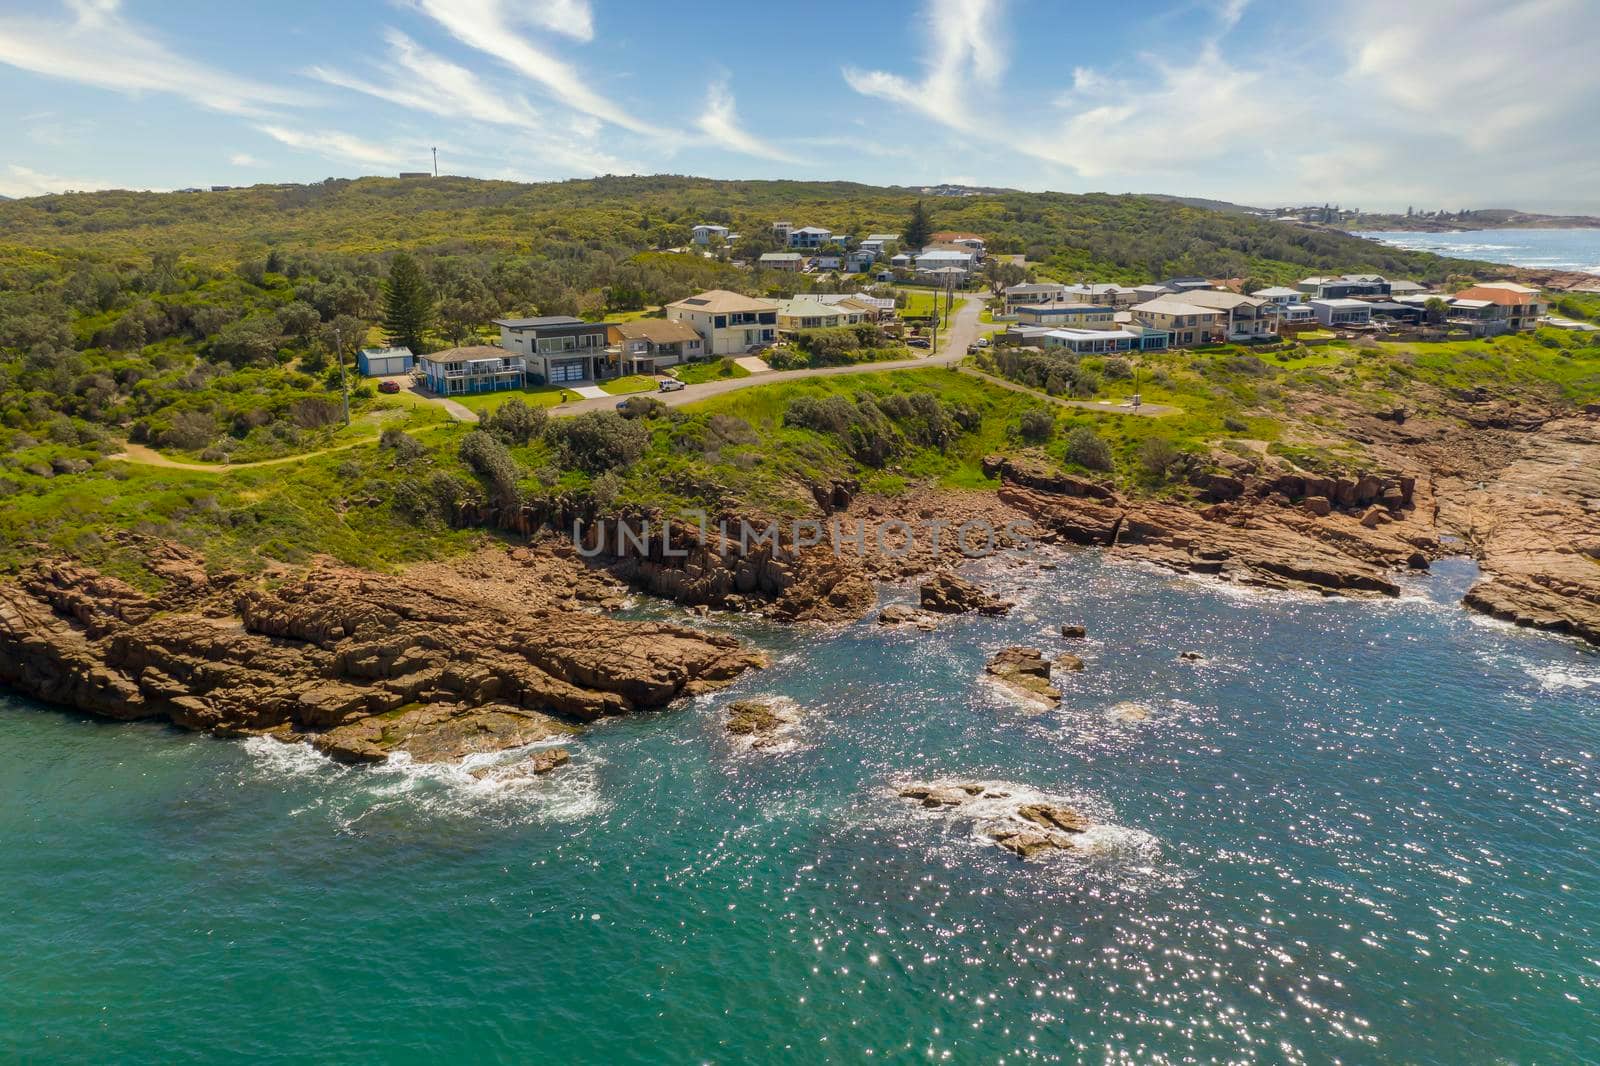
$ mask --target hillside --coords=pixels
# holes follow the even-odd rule
[[[13,268],[90,255],[134,266],[165,249],[210,265],[228,265],[270,251],[375,255],[398,249],[538,254],[574,244],[615,257],[682,244],[696,221],[726,222],[747,235],[762,233],[779,218],[851,233],[899,229],[920,193],[846,183],[715,181],[654,175],[529,184],[461,178],[332,180],[309,186],[258,186],[221,192],[147,193],[114,191],[37,197],[0,205],[0,264]],[[974,231],[989,237],[993,252],[1024,254],[1051,275],[1137,282],[1174,274],[1242,276],[1285,282],[1309,273],[1370,270],[1437,279],[1469,269],[1432,255],[1404,252],[1335,232],[1321,232],[1153,197],[1117,195],[1002,192],[991,195],[928,198],[936,227]]]

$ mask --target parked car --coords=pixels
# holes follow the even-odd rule
[[[686,386],[685,382],[675,378],[664,378],[659,381],[658,388],[660,392],[672,392],[684,389]]]
[[[967,354],[977,354],[981,349],[977,343],[972,343],[967,346],[966,351]]]
[[[979,337],[975,343],[977,348],[986,348],[990,346],[991,342],[990,337]]]
[[[377,390],[381,393],[393,394],[401,392],[401,387],[399,383],[393,380],[384,380],[379,382]]]
[[[907,346],[922,349],[931,349],[931,343],[927,338],[915,337],[906,341]]]

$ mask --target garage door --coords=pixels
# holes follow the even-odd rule
[[[405,369],[403,356],[388,356],[388,357],[368,358],[368,366],[369,374],[373,376],[388,376],[404,373]]]
[[[586,359],[573,359],[575,360],[552,361],[549,365],[550,372],[549,383],[554,384],[582,381],[587,377],[585,363]]]

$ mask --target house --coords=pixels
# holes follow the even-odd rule
[[[801,254],[792,252],[773,252],[762,254],[758,260],[758,268],[795,273],[803,271],[805,259]]]
[[[1335,300],[1359,296],[1391,296],[1390,283],[1380,275],[1370,274],[1347,274],[1338,276],[1315,276],[1302,279],[1298,284],[1299,291],[1314,299]]]
[[[662,319],[640,319],[630,322],[612,324],[608,330],[608,354],[612,360],[612,371],[619,375],[655,373],[663,368],[702,358],[705,353],[704,339],[686,322]]]
[[[1279,286],[1260,289],[1252,292],[1250,296],[1277,304],[1281,307],[1304,302],[1304,294],[1297,289]]]
[[[895,310],[895,301],[893,297],[882,297],[869,295],[865,293],[837,293],[835,294],[809,294],[808,298],[828,305],[848,305],[860,310],[866,315],[867,320],[875,321],[888,317],[893,317]]]
[[[1169,293],[1184,293],[1195,290],[1213,289],[1214,285],[1210,280],[1199,276],[1179,276],[1167,279],[1160,283]]]
[[[711,224],[699,224],[692,228],[692,240],[694,244],[704,246],[710,244],[713,237],[719,238],[725,242],[730,238],[730,229],[726,226]]]
[[[852,273],[865,273],[872,267],[878,256],[878,251],[863,246],[848,253],[845,260],[845,268]]]
[[[1063,304],[1021,305],[1016,308],[1017,321],[1021,324],[1049,326],[1055,328],[1110,330],[1117,328],[1115,308],[1086,304],[1064,303]]]
[[[1136,289],[1108,283],[1065,285],[1065,298],[1072,302],[1091,304],[1110,305],[1118,309],[1125,309],[1141,301],[1140,295]]]
[[[1149,283],[1134,287],[1135,303],[1140,303],[1158,299],[1163,296],[1172,294],[1176,291],[1169,288],[1163,283]]]
[[[444,396],[479,393],[522,388],[526,382],[523,359],[501,347],[485,345],[475,345],[421,355],[417,360],[429,389],[435,393]]]
[[[1214,309],[1225,313],[1224,328],[1226,339],[1238,341],[1257,341],[1274,337],[1277,331],[1278,305],[1262,298],[1209,289],[1205,290],[1190,290],[1177,298],[1194,305]]]
[[[912,266],[913,262],[913,257],[909,254],[905,252],[899,252],[890,258],[889,262],[892,267],[901,268],[908,268]]]
[[[790,231],[787,236],[787,247],[795,248],[817,249],[834,242],[834,234],[826,228],[806,226]]]
[[[972,233],[949,231],[941,231],[933,234],[931,239],[934,246],[953,246],[965,249],[973,253],[975,262],[981,262],[986,255],[986,240],[980,236]]]
[[[956,271],[958,283],[965,283],[975,265],[975,254],[968,249],[954,248],[939,248],[931,246],[915,256],[914,260],[919,280],[938,281],[950,276],[949,271]]]
[[[1169,347],[1180,347],[1217,342],[1224,339],[1225,313],[1217,309],[1185,302],[1185,298],[1176,294],[1168,294],[1160,298],[1133,306],[1130,310],[1135,324],[1167,332]]]
[[[1455,294],[1456,299],[1485,300],[1502,309],[1500,317],[1504,318],[1507,330],[1516,331],[1534,330],[1549,309],[1539,290],[1511,282],[1494,282],[1471,287]]]
[[[1371,307],[1368,302],[1347,298],[1329,298],[1309,300],[1315,319],[1324,326],[1333,327],[1349,327],[1368,326],[1371,321]]]
[[[1428,292],[1427,286],[1408,280],[1389,280],[1391,295],[1409,295]]]
[[[788,246],[790,240],[790,236],[794,228],[792,223],[788,221],[778,221],[773,223],[772,230],[774,237],[783,245]]]
[[[1166,348],[1169,334],[1164,330],[1130,326],[1110,330],[1065,328],[1048,330],[1036,341],[1046,349],[1064,349],[1078,355],[1118,353],[1131,351],[1162,350]]]
[[[899,233],[873,233],[859,243],[859,248],[882,254],[886,246],[899,243],[900,237]]]
[[[358,352],[356,360],[358,373],[363,376],[381,377],[404,374],[412,370],[414,365],[414,356],[408,347],[389,347],[380,349],[363,349]]]
[[[812,257],[811,264],[814,269],[820,271],[833,271],[841,269],[844,263],[844,256],[831,252],[824,252]]]
[[[1057,283],[1022,283],[1007,287],[1002,291],[1003,305],[1003,315],[1014,315],[1019,306],[1045,306],[1069,302],[1067,296],[1067,286]]]
[[[867,314],[863,308],[852,306],[843,301],[836,303],[824,303],[818,300],[803,297],[783,301],[778,305],[777,324],[779,332],[788,333],[804,330],[842,326],[856,324],[866,320]]]
[[[705,343],[705,353],[709,356],[742,354],[759,345],[769,344],[776,338],[777,306],[776,301],[752,298],[726,290],[711,290],[665,306],[668,320],[685,322],[700,334]]]
[[[500,347],[513,356],[519,357],[531,383],[565,384],[596,380],[605,376],[608,368],[607,348],[610,323],[588,322],[572,316],[545,316],[532,318],[493,320],[501,331]]]
[[[1426,309],[1414,302],[1378,301],[1365,301],[1369,308],[1370,314],[1373,320],[1410,325],[1417,325],[1422,323],[1426,317]]]

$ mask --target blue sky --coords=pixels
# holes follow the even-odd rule
[[[157,188],[284,181],[427,169],[437,145],[442,172],[531,180],[663,171],[719,177],[849,179],[886,184],[969,183],[1067,191],[1159,191],[1267,205],[1331,201],[1368,208],[1501,206],[1600,213],[1600,67],[1589,54],[1600,34],[1600,1],[1346,0],[1336,5],[1229,0],[1118,3],[1036,0],[892,0],[886,3],[650,3],[631,0],[285,0],[257,5],[175,0],[0,0],[0,196],[106,187]]]

